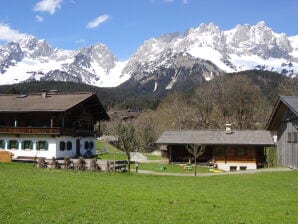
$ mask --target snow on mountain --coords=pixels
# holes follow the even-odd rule
[[[275,71],[294,78],[298,73],[298,35],[289,37],[285,34],[276,33],[262,21],[254,25],[238,25],[233,29],[224,31],[214,24],[201,24],[197,27],[188,29],[184,34],[175,33],[163,35],[158,38],[153,38],[145,41],[127,61],[118,61],[106,46],[100,43],[74,50],[53,49],[45,40],[38,40],[32,36],[27,36],[18,42],[12,42],[0,47],[0,84],[8,84],[33,80],[52,80],[80,82],[103,87],[117,86],[125,82],[141,85],[147,85],[151,92],[163,88],[170,89],[182,82],[188,83],[189,81],[199,83],[203,80],[209,80],[223,72],[235,72],[252,69]]]
[[[219,27],[212,23],[208,24],[202,24],[198,27],[189,29],[182,35],[175,33],[162,36],[159,38],[155,38],[145,41],[143,45],[139,47],[135,54],[131,57],[124,70],[127,74],[132,74],[132,78],[136,80],[141,80],[140,71],[146,71],[144,75],[148,77],[150,73],[154,74],[159,67],[171,67],[172,65],[168,63],[170,58],[178,54],[183,55],[188,54],[194,58],[207,60],[212,62],[221,70],[225,72],[236,72],[246,70],[254,69],[274,71],[290,76],[296,76],[298,72],[298,36],[288,37],[284,34],[279,34],[274,32],[262,21],[253,26],[247,24],[243,25],[238,25],[233,29],[225,31],[220,30]],[[174,73],[171,79],[176,80]],[[210,79],[210,76],[206,75],[205,79]]]
[[[82,82],[92,85],[108,87],[116,86],[129,79],[128,75],[121,72],[126,63],[124,62],[118,61],[105,45],[99,43],[89,47],[85,47],[74,51],[69,50],[55,49],[50,46],[45,40],[38,40],[32,36],[28,36],[17,43],[11,42],[5,46],[0,48],[0,84],[11,84],[19,82],[35,80],[46,80],[67,81]]]

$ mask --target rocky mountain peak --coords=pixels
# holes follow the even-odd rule
[[[26,37],[20,40],[19,43],[22,50],[25,54],[26,56],[34,58],[43,57],[47,57],[54,53],[54,49],[44,40],[38,40],[33,36],[26,36]]]
[[[115,65],[116,58],[108,48],[107,46],[101,43],[97,43],[89,47],[86,47],[79,49],[79,53],[86,55],[84,56],[89,56],[90,60],[90,62],[88,63],[94,62],[98,63],[100,66],[106,70],[108,70],[112,69]]]
[[[5,84],[30,80],[68,80],[100,86],[115,86],[130,78],[129,83],[139,84],[150,83],[150,89],[172,88],[180,82],[187,83],[191,82],[199,83],[223,72],[235,72],[252,69],[275,71],[290,76],[296,76],[298,72],[298,36],[289,37],[285,34],[276,33],[262,21],[254,25],[244,24],[229,30],[222,30],[213,23],[201,24],[197,27],[188,29],[184,34],[176,33],[165,34],[145,41],[127,61],[118,61],[106,45],[100,43],[74,50],[53,49],[45,40],[39,40],[32,36],[27,36],[18,42],[12,42],[0,47],[0,84]]]

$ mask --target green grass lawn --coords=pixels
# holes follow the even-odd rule
[[[162,176],[115,174],[67,171],[32,168],[32,164],[0,164],[0,223],[7,223],[131,223],[192,223],[248,223],[298,223],[298,171],[253,174],[245,175],[230,175],[206,177],[178,177]]]
[[[98,158],[104,160],[115,160],[113,159],[120,160],[126,160],[126,158],[125,153],[119,150],[119,149],[108,143],[103,141],[97,140],[96,143],[96,148],[97,152],[99,152]]]
[[[105,151],[106,152],[112,153],[116,151],[116,152],[120,150],[118,149],[112,145],[106,142],[98,140],[96,140],[96,150],[99,152]]]
[[[145,154],[145,156],[146,156],[148,160],[164,160],[167,159],[158,155],[146,154]]]
[[[125,154],[126,153],[120,152],[116,152],[118,153],[107,153],[98,155],[98,159],[107,160],[115,160],[113,159],[120,160],[127,160],[127,158]]]

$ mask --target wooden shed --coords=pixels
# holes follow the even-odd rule
[[[277,101],[274,107],[271,115],[267,123],[266,128],[267,130],[271,131],[272,135],[275,135],[277,140],[278,160],[278,164],[281,166],[285,166],[296,169],[298,168],[298,96],[280,96]]]
[[[8,151],[0,150],[0,162],[11,162],[12,160],[13,155],[12,153]]]
[[[264,147],[274,145],[274,143],[269,131],[259,130],[236,130],[232,131],[222,130],[178,130],[174,131],[165,131],[159,138],[156,143],[163,145],[167,145],[166,153],[170,163],[175,162],[187,162],[191,156],[186,149],[186,145],[191,144],[202,144],[206,146],[204,154],[200,157],[198,161],[204,163],[209,163],[213,162],[217,164],[218,168],[224,170],[235,170],[256,169],[259,167],[263,167],[265,162]]]

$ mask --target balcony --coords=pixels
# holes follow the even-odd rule
[[[91,130],[74,129],[70,128],[52,127],[0,127],[0,134],[14,134],[18,135],[21,134],[40,135],[51,135],[70,136],[93,136],[95,131]]]

